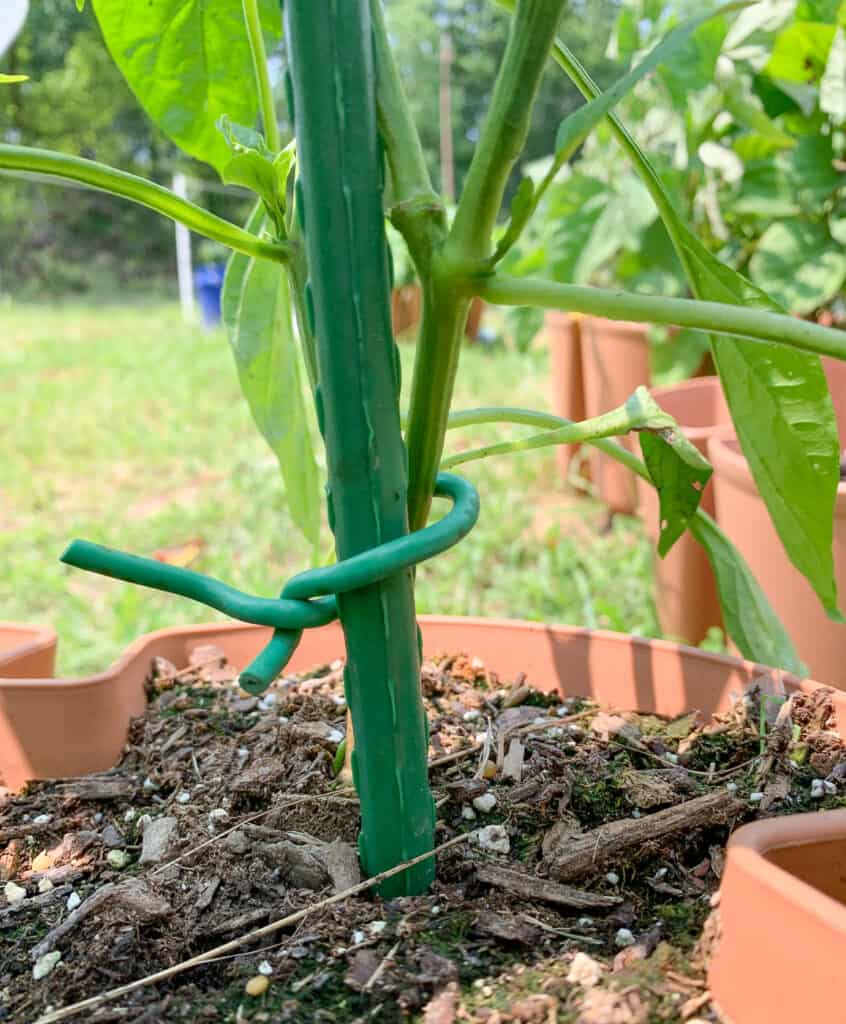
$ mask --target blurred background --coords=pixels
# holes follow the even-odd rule
[[[60,632],[60,668],[67,673],[104,668],[141,631],[210,617],[191,603],[68,570],[56,560],[68,539],[78,536],[198,568],[256,593],[274,594],[291,574],[308,566],[312,553],[289,521],[278,466],[250,420],[216,307],[225,252],[141,208],[86,189],[0,174],[0,618],[52,623]],[[846,275],[843,128],[846,117],[846,6],[831,0],[767,0],[729,18],[714,18],[618,108],[618,114],[650,155],[677,204],[709,247],[796,315],[840,324]],[[654,635],[677,635],[657,609],[652,549],[631,482],[614,498],[588,454],[544,451],[466,467],[483,496],[482,520],[470,539],[420,570],[420,611],[543,619]],[[224,218],[243,223],[251,206],[247,194],[221,184],[210,167],[185,158],[147,119],[107,53],[90,6],[80,14],[69,0],[6,0],[0,23],[0,71],[30,77],[0,90],[0,139],[97,159],[178,189]],[[645,189],[603,126],[550,189],[524,240],[509,255],[509,271],[670,295],[688,295],[683,275]],[[490,1],[386,0],[389,28],[431,171],[448,202],[461,192],[507,33],[507,15]],[[549,359],[559,332],[572,330],[526,309],[503,314],[478,306],[469,325],[454,407],[505,404],[585,414],[562,399],[561,368]],[[623,73],[680,19],[702,10],[701,4],[653,0],[573,0],[562,19],[560,34],[603,88]],[[643,332],[633,382],[671,385],[707,370],[707,340],[697,332]],[[551,65],[543,82],[523,160],[513,176],[544,173],[561,119],[583,101],[561,72]],[[394,235],[394,323],[409,381],[419,306],[412,269]],[[479,429],[449,440],[452,449],[503,436],[503,430]],[[716,624],[687,640],[723,647]],[[599,325],[581,324],[582,337],[593,337]],[[290,134],[280,88],[279,119]],[[271,58],[279,82],[283,55]]]

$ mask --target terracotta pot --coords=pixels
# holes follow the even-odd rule
[[[546,311],[542,333],[549,350],[551,386],[551,403],[553,411],[556,415],[579,422],[586,418],[580,331],[580,317],[557,311]],[[560,473],[566,479],[569,472],[570,462],[580,447],[576,444],[556,446],[556,456]]]
[[[727,436],[712,436],[708,445],[708,457],[714,467],[713,486],[718,522],[744,557],[791,637],[799,655],[813,677],[841,689],[846,689],[846,625],[834,623],[828,618],[810,585],[792,564],[783,548],[737,441]],[[833,548],[836,580],[841,595],[846,595],[846,484],[839,484],[835,506]]]
[[[801,1020],[813,1024],[840,1024],[846,1017],[846,976],[843,969],[846,935],[846,809],[769,819],[739,828],[729,842],[720,895],[721,938],[709,970],[710,990],[726,1024],[790,1024]],[[843,694],[836,701],[841,729],[846,722]]]
[[[589,317],[584,317],[580,325],[581,351],[584,379],[585,410],[587,417],[593,417],[622,404],[638,386],[650,384],[650,349],[647,325]],[[618,463],[595,450],[591,454],[591,474],[600,498],[612,513],[633,513],[637,505],[637,492],[634,475]],[[628,435],[620,441],[633,452],[637,451],[637,440]]]
[[[0,622],[0,678],[12,674],[27,678],[50,676],[54,673],[57,642],[57,635],[52,628],[6,622]]]
[[[715,580],[705,552],[689,533],[685,532],[665,558],[655,558],[656,598],[662,631],[668,636],[693,644],[701,642],[710,627],[723,625]],[[705,456],[708,437],[732,424],[718,377],[700,377],[651,392],[661,407],[676,419],[686,435]],[[653,544],[657,543],[660,530],[658,496],[654,488],[638,478],[637,484],[640,513]],[[701,508],[713,516],[715,511],[713,489],[709,481],[701,500]]]
[[[189,652],[200,644],[217,644],[237,668],[246,665],[269,638],[268,629],[235,623],[171,628],[142,636],[106,672],[86,678],[63,680],[39,677],[45,667],[52,671],[51,662],[32,662],[31,638],[23,634],[19,656],[7,652],[0,680],[0,785],[17,790],[27,779],[60,777],[107,769],[118,759],[131,717],[141,714],[145,706],[144,683],[154,656],[163,656],[179,667],[187,665]],[[547,690],[560,689],[570,695],[589,695],[610,706],[676,715],[695,707],[707,715],[727,705],[728,694],[768,670],[731,657],[719,656],[663,641],[651,641],[614,633],[519,622],[421,616],[425,652],[463,650],[480,656],[506,679],[525,671],[533,684]],[[293,673],[343,656],[343,640],[340,628],[336,625],[306,632],[289,668]]]
[[[465,336],[471,340],[475,340],[478,336],[484,311],[484,301],[478,297],[474,297],[471,303],[465,327]]]
[[[422,296],[420,286],[416,284],[407,284],[393,289],[391,296],[391,306],[393,335],[397,336],[416,325],[419,321],[421,316]]]
[[[723,938],[711,968],[711,990],[733,1024],[792,1024],[799,1019],[828,1024],[842,1021],[845,991],[840,979],[846,939],[846,810],[762,822],[740,829],[729,845],[721,894]],[[787,691],[813,692],[820,686],[749,662],[671,643],[607,632],[523,622],[421,616],[424,652],[463,650],[479,655],[506,680],[522,672],[539,688],[572,696],[588,696],[609,707],[675,716],[696,707],[707,717],[730,706],[732,696],[762,676],[782,682]],[[98,676],[76,680],[0,678],[0,782],[17,789],[28,779],[72,775],[109,768],[120,755],[130,717],[144,711],[143,683],[154,656],[161,655],[182,668],[194,646],[216,643],[237,667],[247,663],[267,640],[269,629],[230,623],[168,629],[140,637],[109,670]],[[32,669],[33,645],[49,648],[55,637],[48,631],[10,624],[4,627],[4,674]],[[343,655],[343,636],[338,624],[307,632],[290,666],[292,673]],[[834,694],[838,730],[846,729],[846,694]]]

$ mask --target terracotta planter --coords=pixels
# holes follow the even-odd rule
[[[843,970],[846,934],[846,809],[765,820],[740,828],[730,839],[720,893],[721,938],[709,970],[710,989],[726,1024],[791,1024],[800,1020],[813,1024],[840,1024],[846,1017],[846,977]],[[842,729],[846,699],[838,694],[837,709]]]
[[[705,552],[687,531],[677,542],[666,558],[655,558],[658,610],[662,631],[669,636],[697,645],[706,635],[710,626],[722,626],[722,616],[714,577]],[[718,377],[700,377],[673,386],[651,391],[658,404],[676,420],[693,443],[705,456],[708,438],[732,423]],[[653,544],[657,543],[659,531],[659,505],[657,491],[639,478],[637,484],[640,513]],[[702,496],[701,507],[713,516],[715,512],[713,486],[709,483]]]
[[[781,544],[737,441],[725,436],[713,436],[708,443],[708,457],[714,467],[713,485],[718,523],[743,555],[790,635],[800,657],[808,667],[812,676],[839,689],[846,689],[846,625],[834,623],[827,617],[811,587],[790,561]],[[837,584],[841,595],[846,594],[846,484],[839,484],[835,507],[833,549]]]
[[[161,630],[138,638],[106,672],[86,678],[62,680],[42,677],[52,662],[33,660],[30,637],[23,635],[19,655],[7,653],[0,680],[0,785],[17,790],[27,779],[76,775],[110,768],[120,756],[130,718],[144,712],[144,684],[153,658],[160,655],[182,668],[194,646],[217,644],[236,667],[244,666],[268,640],[268,629],[241,624],[226,623]],[[614,633],[528,623],[424,616],[420,618],[426,652],[462,650],[479,655],[506,678],[525,671],[533,684],[548,690],[560,688],[569,695],[589,695],[607,705],[675,715],[696,707],[707,715],[727,705],[728,695],[767,670],[731,657],[713,655],[664,641],[650,641]],[[293,673],[343,655],[341,628],[335,625],[306,632],[289,669]]]
[[[421,316],[422,296],[420,286],[416,284],[408,284],[393,289],[391,296],[392,330],[395,336],[399,335],[416,325],[419,321]]]
[[[711,968],[711,989],[731,1024],[790,1024],[802,1018],[817,1024],[840,1024],[846,1003],[841,964],[846,948],[846,810],[762,822],[740,829],[729,845],[721,896],[723,938]],[[735,658],[704,652],[665,641],[648,640],[607,632],[523,622],[421,616],[425,652],[464,650],[479,655],[506,680],[523,671],[534,685],[546,690],[590,697],[607,706],[675,716],[696,707],[707,717],[730,706],[731,696],[760,676],[778,677],[788,691],[813,692],[820,685]],[[75,680],[0,677],[0,781],[15,789],[29,778],[56,777],[109,768],[120,755],[130,717],[144,710],[143,684],[153,657],[160,654],[182,668],[194,646],[216,643],[236,666],[245,664],[268,639],[269,629],[241,624],[212,624],[164,630],[138,638],[111,669],[98,676]],[[4,627],[3,674],[33,670],[34,646],[49,666],[55,637],[49,632],[10,624]],[[289,670],[296,672],[343,654],[343,637],[338,624],[306,632]],[[846,727],[846,694],[834,694],[839,729]]]
[[[593,417],[622,404],[638,386],[650,384],[650,349],[647,325],[586,317],[580,323],[581,352],[584,380],[585,410],[587,417]],[[637,492],[634,475],[614,461],[594,450],[591,454],[591,474],[600,498],[612,513],[633,513],[637,505]],[[637,449],[637,440],[629,436],[620,441],[634,453]]]
[[[553,411],[556,415],[579,422],[586,418],[580,331],[580,318],[557,311],[547,311],[544,318],[543,336],[549,350],[551,387],[551,403]],[[581,446],[572,444],[556,446],[556,456],[560,473],[566,479],[569,472],[570,462]]]

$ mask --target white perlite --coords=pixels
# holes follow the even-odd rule
[[[473,808],[468,805],[463,805],[461,814],[464,820],[472,821],[476,819],[476,813]]]
[[[262,960],[259,964],[257,968],[258,973],[264,976],[268,976],[272,975],[273,971],[273,966],[266,960]]]
[[[602,967],[599,963],[584,952],[577,952],[573,960],[567,978],[569,984],[578,984],[585,988],[592,987],[598,984],[602,975]]]
[[[497,801],[494,793],[485,793],[472,800],[473,806],[477,811],[483,813],[489,813],[496,805]]]
[[[61,959],[62,955],[60,951],[52,951],[41,956],[36,962],[33,968],[33,977],[35,981],[39,981],[51,973]]]
[[[126,867],[130,859],[129,854],[122,850],[114,849],[109,851],[106,857],[107,863],[114,869],[120,870]]]
[[[66,904],[67,910],[72,911],[78,907],[82,901],[80,895],[73,890],[68,897]]]
[[[26,889],[9,880],[4,889],[4,894],[8,903],[14,905],[25,899],[27,894]]]
[[[45,894],[53,890],[54,886],[53,882],[49,878],[45,877],[38,881],[38,892],[41,894]]]
[[[476,838],[481,849],[493,852],[507,854],[510,852],[510,842],[506,829],[500,825],[490,825],[479,829],[476,833]]]
[[[615,935],[614,941],[616,946],[621,949],[629,947],[635,944],[636,940],[634,934],[628,928],[620,928]]]

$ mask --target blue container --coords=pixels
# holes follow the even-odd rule
[[[194,286],[201,312],[202,323],[207,327],[217,326],[221,321],[221,293],[225,270],[225,264],[221,262],[202,264],[196,268],[193,273]]]

